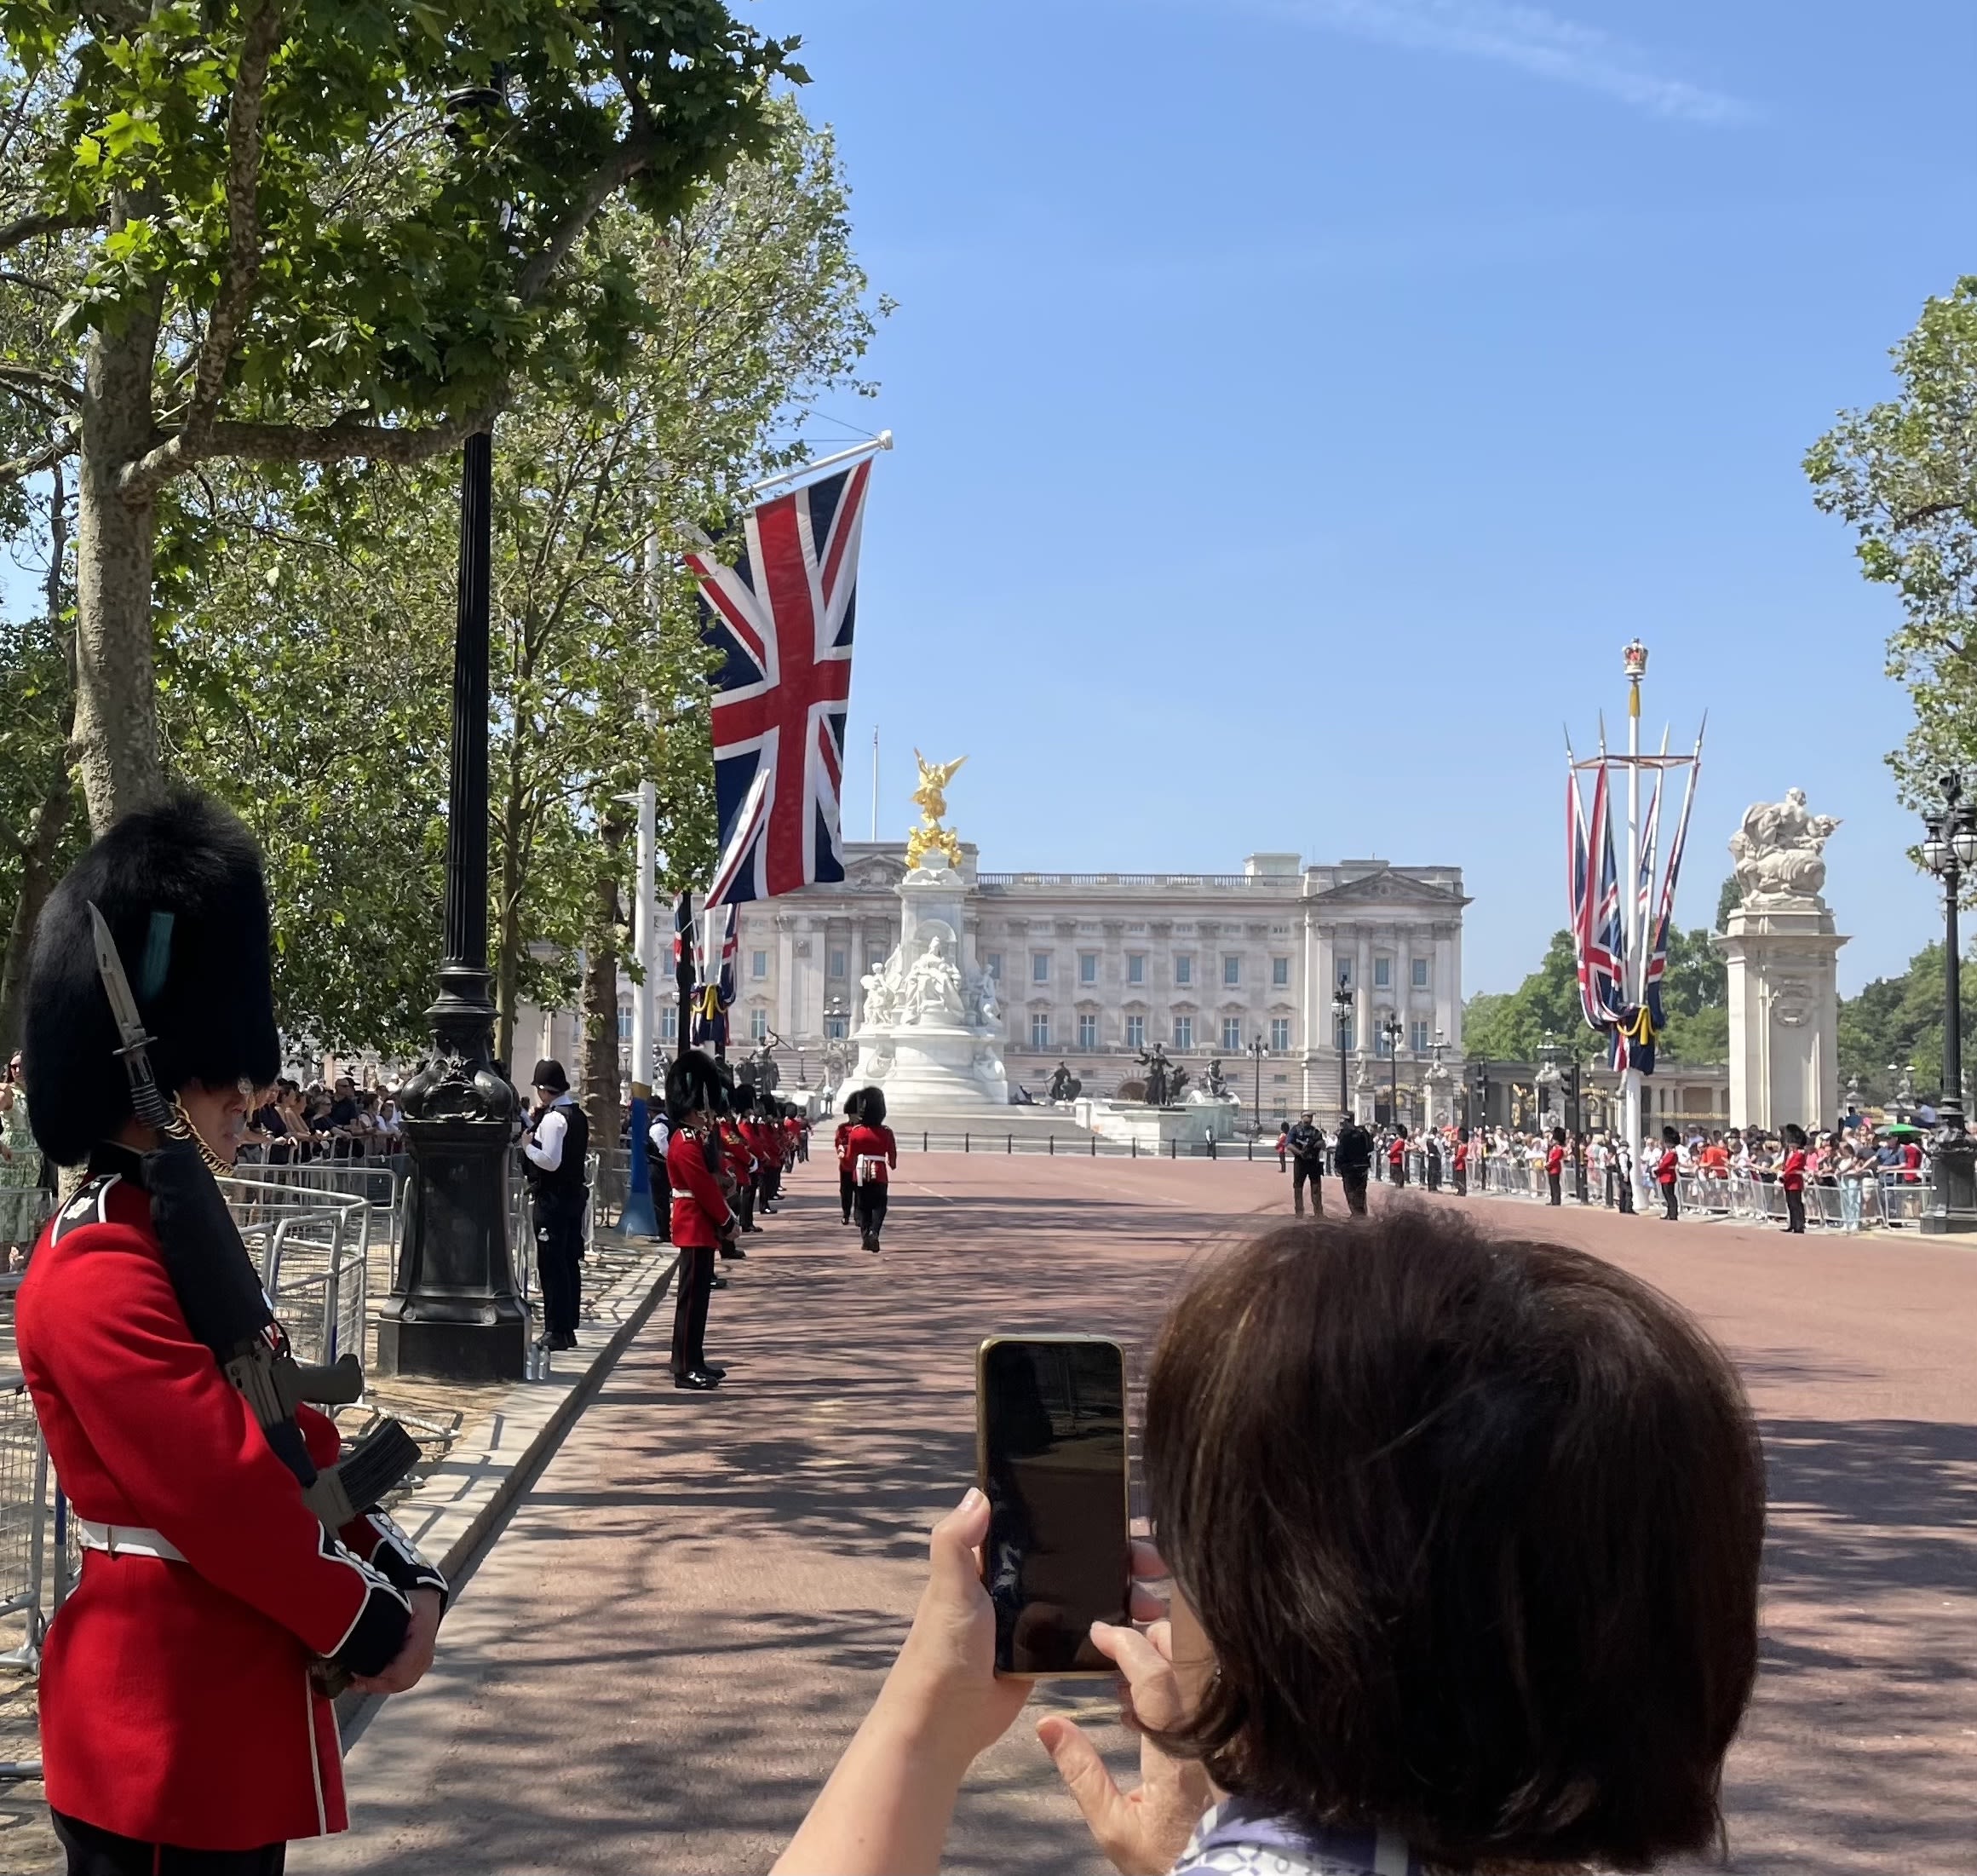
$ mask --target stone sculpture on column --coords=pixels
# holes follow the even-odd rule
[[[1803,790],[1793,787],[1780,803],[1752,804],[1728,843],[1743,898],[1712,942],[1726,959],[1728,974],[1731,1119],[1733,1125],[1774,1130],[1790,1121],[1811,1128],[1835,1124],[1838,1117],[1836,952],[1845,942],[1822,895],[1826,871],[1823,847],[1841,823],[1835,817],[1810,814]]]

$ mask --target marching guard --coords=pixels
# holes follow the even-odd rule
[[[688,1051],[668,1066],[665,1101],[671,1129],[666,1164],[671,1201],[671,1240],[678,1251],[671,1368],[676,1389],[710,1392],[725,1378],[726,1369],[706,1361],[704,1338],[717,1251],[731,1245],[740,1223],[717,1175],[719,1155],[717,1108],[726,1091],[718,1066],[699,1051]]]
[[[52,1163],[86,1168],[83,1182],[44,1229],[17,1297],[19,1361],[85,1550],[80,1580],[48,1629],[38,1687],[45,1790],[72,1876],[273,1876],[289,1841],[348,1827],[332,1693],[343,1683],[383,1693],[410,1688],[430,1665],[445,1585],[376,1506],[417,1456],[405,1430],[389,1421],[342,1456],[336,1425],[308,1402],[354,1400],[363,1380],[353,1358],[313,1371],[295,1364],[213,1175],[230,1170],[255,1090],[274,1082],[280,1062],[270,981],[270,925],[258,855],[246,828],[211,802],[185,795],[127,816],[93,844],[50,897],[37,924],[26,1006],[24,1062],[34,1134]]]

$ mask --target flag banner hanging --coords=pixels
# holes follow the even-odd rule
[[[707,903],[717,906],[770,897],[844,878],[840,818],[844,734],[850,683],[859,551],[870,459],[757,505],[746,518],[741,555],[731,567],[713,550],[687,555],[687,563],[700,584],[703,638],[722,661],[715,676],[712,720],[720,855]]]
[[[693,1043],[725,1049],[729,1039],[729,1014],[735,998],[738,933],[733,906],[716,906],[705,912],[696,924],[695,960],[698,985],[693,997]]]
[[[1645,758],[1655,767],[1635,878],[1623,883],[1614,832],[1612,771],[1636,762],[1634,757],[1601,755],[1580,764],[1568,753],[1568,904],[1582,1014],[1589,1027],[1606,1037],[1612,1067],[1653,1073],[1658,1036],[1665,1026],[1661,998],[1676,888],[1700,762],[1700,736],[1693,756]],[[1681,809],[1664,872],[1658,864],[1659,819],[1664,771],[1674,765],[1687,768]],[[1592,770],[1589,807],[1578,777],[1581,768]],[[1638,935],[1629,947],[1629,923]]]

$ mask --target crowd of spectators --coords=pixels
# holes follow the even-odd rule
[[[330,1086],[316,1082],[307,1086],[284,1077],[267,1090],[250,1118],[241,1162],[275,1167],[321,1160],[342,1161],[388,1158],[403,1150],[404,1142],[398,1102],[393,1089],[359,1089],[349,1076],[339,1076]]]

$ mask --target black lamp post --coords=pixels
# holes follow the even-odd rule
[[[1348,1071],[1348,1046],[1353,1013],[1353,994],[1342,972],[1332,998],[1332,1011],[1335,1021],[1335,1036],[1339,1055],[1340,1090],[1340,1114],[1342,1121],[1350,1109]]]
[[[1470,1125],[1473,1130],[1486,1127],[1490,1081],[1487,1059],[1478,1062],[1475,1073]]]
[[[382,1372],[479,1381],[522,1378],[529,1320],[516,1285],[507,1234],[507,1168],[517,1109],[517,1092],[491,1057],[493,1008],[487,964],[489,659],[491,542],[491,437],[486,429],[468,437],[463,450],[443,945],[437,999],[427,1014],[435,1037],[435,1056],[408,1084],[401,1101],[411,1164],[401,1255],[391,1298],[380,1319],[377,1366]],[[455,140],[463,144],[468,114],[501,109],[501,91],[479,87],[456,94],[448,101]]]
[[[1263,1130],[1261,1101],[1261,1070],[1263,1060],[1268,1050],[1260,1034],[1253,1037],[1246,1051],[1251,1055],[1254,1068],[1254,1104],[1252,1119],[1252,1132],[1260,1136]]]
[[[1398,1112],[1398,1062],[1400,1041],[1405,1033],[1405,1026],[1396,1014],[1390,1016],[1382,1027],[1381,1033],[1387,1040],[1390,1067],[1390,1101],[1389,1124],[1396,1127],[1399,1125]]]
[[[1944,809],[1928,823],[1921,850],[1924,864],[1943,882],[1945,899],[1945,995],[1942,1078],[1937,1126],[1931,1142],[1933,1202],[1922,1222],[1923,1230],[1935,1233],[1977,1231],[1977,1144],[1969,1133],[1963,1108],[1958,900],[1963,871],[1977,866],[1977,804],[1965,801],[1962,774],[1951,770],[1940,779]]]

